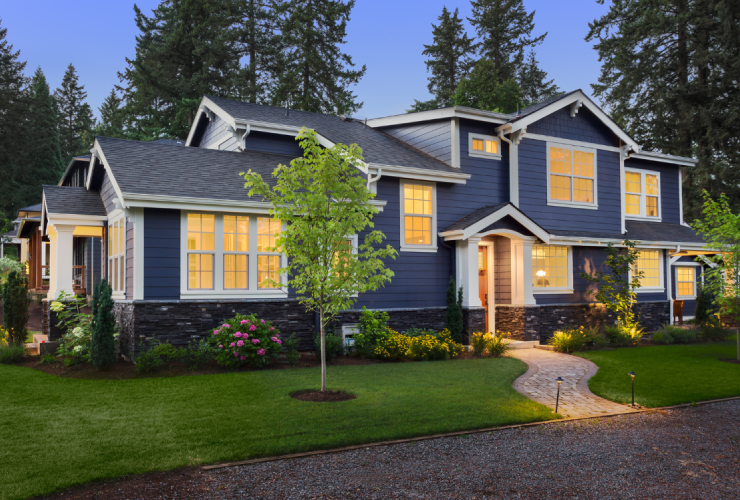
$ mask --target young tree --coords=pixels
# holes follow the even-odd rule
[[[634,329],[637,325],[634,316],[634,306],[636,302],[636,290],[641,287],[641,279],[645,273],[635,266],[639,256],[639,252],[636,248],[636,242],[624,240],[624,248],[616,248],[610,242],[606,250],[607,258],[604,265],[610,270],[605,271],[596,270],[593,275],[584,272],[580,274],[582,278],[599,285],[598,291],[591,290],[587,293],[594,295],[599,302],[604,304],[606,308],[616,314],[619,327],[627,329]]]
[[[718,306],[722,314],[733,319],[736,326],[737,340],[737,358],[740,362],[740,215],[733,214],[728,197],[723,192],[718,199],[714,200],[708,192],[704,191],[703,219],[694,221],[694,227],[702,236],[706,242],[706,249],[713,251],[720,251],[715,255],[706,257],[717,266],[704,271],[704,288],[711,291],[714,303]]]
[[[501,83],[493,61],[486,59],[481,59],[476,65],[468,77],[462,79],[457,88],[453,98],[453,104],[496,112],[510,113],[516,110],[520,100],[520,90],[515,80],[509,79]]]
[[[475,0],[471,2],[473,17],[468,19],[475,28],[481,40],[479,44],[480,55],[492,61],[497,72],[500,84],[509,79],[515,78],[517,69],[521,66],[524,56],[524,50],[540,44],[545,38],[547,33],[535,38],[530,38],[534,25],[533,20],[535,10],[528,14],[522,0]]]
[[[92,312],[90,352],[92,364],[100,370],[104,370],[116,363],[116,350],[114,337],[116,328],[116,322],[113,307],[114,304],[111,295],[112,291],[108,282],[104,278],[95,288],[92,303]]]
[[[458,303],[456,296],[456,290],[454,278],[451,276],[449,281],[446,300],[447,300],[446,328],[449,330],[454,341],[460,343],[462,342],[463,321],[462,308],[462,303]]]
[[[29,318],[29,313],[28,309],[31,301],[28,295],[28,281],[26,276],[22,272],[16,271],[11,271],[4,285],[2,290],[4,325],[9,334],[9,342],[20,346],[25,342],[26,334],[26,328]]]
[[[384,236],[382,232],[375,230],[368,232],[356,249],[352,248],[351,237],[373,227],[372,218],[378,210],[368,202],[375,197],[367,187],[365,178],[357,167],[364,164],[359,146],[338,144],[327,150],[321,146],[314,131],[303,128],[298,136],[305,155],[292,161],[290,166],[279,165],[273,173],[274,181],[267,181],[258,174],[250,171],[244,174],[245,184],[250,196],[260,197],[272,204],[271,214],[287,225],[275,240],[275,251],[280,251],[288,257],[288,266],[280,270],[287,278],[287,284],[295,290],[299,301],[310,311],[318,311],[320,328],[322,375],[321,390],[326,391],[325,334],[326,326],[340,311],[345,310],[355,303],[359,294],[378,289],[391,279],[393,272],[385,267],[383,259],[396,257],[397,251],[390,246],[380,247]],[[276,286],[282,286],[274,280],[269,280]]]
[[[351,114],[363,106],[348,87],[359,82],[366,72],[366,66],[356,71],[351,57],[340,50],[340,46],[346,42],[346,27],[355,1],[331,0],[288,0],[280,9],[284,13],[281,28],[284,49],[277,62],[278,79],[271,95],[271,103],[278,106],[288,104],[293,109],[330,114]]]
[[[452,15],[444,6],[438,26],[432,25],[433,41],[432,45],[425,45],[422,54],[429,57],[425,62],[427,69],[431,74],[428,86],[429,92],[434,96],[438,107],[449,107],[452,103],[452,99],[458,84],[462,78],[466,76],[473,65],[473,61],[470,56],[474,53],[475,47],[473,39],[468,37],[456,8]]]
[[[554,80],[546,80],[548,74],[539,68],[534,51],[530,51],[526,61],[518,68],[516,79],[521,90],[522,104],[526,107],[546,100],[556,96],[560,93],[559,87],[554,84]]]
[[[84,86],[79,85],[79,79],[75,67],[70,63],[63,78],[61,87],[56,90],[55,97],[58,107],[58,112],[61,154],[63,163],[67,162],[73,157],[83,152],[84,148],[82,137],[85,132],[89,132],[91,115],[89,111],[89,106],[84,102],[87,96]]]

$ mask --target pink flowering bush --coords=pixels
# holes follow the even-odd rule
[[[269,365],[272,359],[278,356],[282,348],[282,341],[278,330],[271,326],[269,322],[257,319],[254,315],[241,315],[237,314],[234,318],[227,320],[209,335],[216,352],[214,356],[219,365],[233,369],[246,365],[256,367],[263,367]]]

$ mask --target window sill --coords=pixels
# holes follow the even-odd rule
[[[543,295],[552,294],[573,294],[575,290],[571,289],[538,289],[534,288],[533,290],[533,294],[539,294]]]
[[[272,290],[263,290],[253,291],[249,290],[231,291],[198,290],[198,291],[191,290],[185,291],[181,291],[180,297],[182,300],[195,299],[236,299],[253,298],[257,299],[264,298],[288,298],[287,291],[276,289]]]
[[[552,200],[548,200],[548,206],[556,206],[561,207],[581,209],[596,210],[599,208],[597,204],[581,203],[575,202],[571,202]]]
[[[650,222],[662,222],[662,218],[660,217],[635,216],[633,215],[625,215],[625,220],[647,221]]]
[[[468,155],[469,157],[493,160],[501,160],[502,158],[501,154],[494,154],[474,153],[470,153],[469,151]]]
[[[636,290],[635,289],[635,293],[657,293],[664,292],[665,288],[664,287],[656,288],[650,288],[642,287]]]
[[[676,296],[678,297],[674,300],[696,300],[696,296]]]
[[[400,248],[400,251],[405,252],[429,253],[437,253],[437,247],[420,247],[406,246],[402,245]]]
[[[116,292],[111,294],[111,298],[114,300],[125,300],[126,298],[125,293],[121,292]]]

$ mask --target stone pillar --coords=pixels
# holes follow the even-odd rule
[[[481,303],[478,291],[478,244],[481,238],[475,237],[471,237],[467,240],[458,240],[456,245],[457,287],[463,287],[463,308],[476,307],[481,307]]]
[[[50,225],[47,232],[50,240],[50,284],[48,298],[51,299],[58,298],[62,290],[71,294],[73,290],[73,237],[75,226],[69,225]]]

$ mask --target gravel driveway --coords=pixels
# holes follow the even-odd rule
[[[365,449],[334,454],[207,471],[188,469],[135,478],[123,479],[68,492],[62,498],[169,498],[270,499],[629,499],[740,499],[740,400],[688,408],[552,424],[543,426]]]

